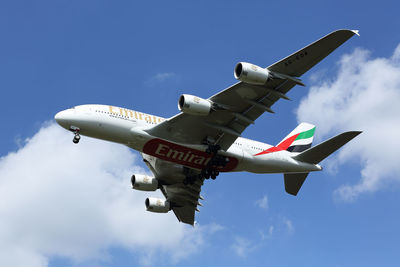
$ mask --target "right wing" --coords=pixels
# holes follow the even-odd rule
[[[294,53],[268,67],[269,70],[295,77],[299,77],[323,59],[355,34],[359,36],[358,30],[350,30],[344,29],[342,30],[338,30],[333,32],[302,49],[301,49]],[[302,59],[307,58],[306,61]]]
[[[280,98],[288,99],[286,93],[297,84],[302,85],[301,81],[296,79],[307,71],[355,34],[358,34],[357,31],[347,30],[339,30],[329,34],[317,41],[271,65],[267,69],[274,73],[274,78],[269,80],[263,85],[253,85],[242,82],[239,82],[209,98],[213,102],[223,107],[229,107],[229,109],[212,111],[206,116],[200,116],[190,115],[186,113],[180,113],[169,119],[147,130],[151,135],[179,143],[201,144],[207,137],[215,140],[215,144],[220,145],[223,150],[227,150],[240,134],[261,115],[266,111],[274,113],[271,108]]]

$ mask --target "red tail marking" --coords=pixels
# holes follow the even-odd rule
[[[301,133],[298,133],[284,140],[275,147],[272,147],[257,154],[255,156],[266,154],[279,151],[286,150],[294,141],[298,136]]]

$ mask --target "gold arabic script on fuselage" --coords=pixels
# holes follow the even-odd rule
[[[112,106],[108,106],[109,108],[109,112],[114,115],[119,116],[127,117],[132,119],[143,120],[149,123],[159,123],[165,120],[165,119],[160,117],[143,113],[123,108],[116,107]]]

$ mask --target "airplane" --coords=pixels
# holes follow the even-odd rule
[[[133,174],[131,178],[132,189],[147,191],[161,190],[166,199],[150,197],[145,200],[146,211],[166,213],[172,210],[179,221],[191,225],[195,224],[195,214],[204,198],[200,195],[201,187],[206,179],[214,179],[222,172],[283,173],[285,190],[288,194],[296,195],[310,172],[321,171],[320,162],[362,132],[358,131],[344,132],[311,148],[316,126],[308,123],[301,123],[275,146],[241,137],[243,131],[265,112],[274,113],[271,107],[280,99],[289,100],[287,92],[296,85],[305,86],[298,78],[354,35],[359,31],[343,29],[331,33],[266,68],[245,62],[239,62],[234,69],[234,76],[239,82],[206,99],[187,94],[180,95],[178,102],[179,113],[171,118],[165,118],[128,109],[109,105],[81,105],[58,112],[55,116],[56,123],[74,133],[73,142],[78,144],[82,135],[122,144],[140,152],[145,163],[154,175]]]

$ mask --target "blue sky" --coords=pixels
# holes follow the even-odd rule
[[[397,160],[400,109],[396,104],[400,98],[400,64],[398,2],[385,0],[375,4],[358,1],[247,1],[0,1],[0,75],[2,127],[0,142],[0,247],[0,265],[20,266],[81,266],[134,266],[138,265],[185,266],[219,265],[224,266],[397,266],[400,215],[398,207],[400,187],[399,168]],[[307,87],[296,87],[288,94],[293,101],[280,101],[274,107],[275,114],[265,114],[243,133],[245,137],[275,144],[303,120],[315,123],[317,142],[346,130],[365,130],[362,136],[322,165],[326,167],[323,172],[310,175],[297,198],[284,193],[282,175],[258,175],[246,173],[222,174],[214,181],[207,181],[201,193],[206,197],[198,217],[199,226],[195,229],[178,223],[172,214],[151,214],[144,212],[143,201],[148,194],[130,190],[129,177],[134,171],[146,171],[137,153],[118,146],[84,138],[77,148],[72,146],[72,136],[53,124],[54,113],[75,105],[93,103],[121,106],[165,117],[176,115],[178,95],[186,93],[206,98],[234,83],[233,68],[238,61],[245,61],[267,66],[336,29],[342,28],[359,29],[362,37],[354,37],[301,78]]]

